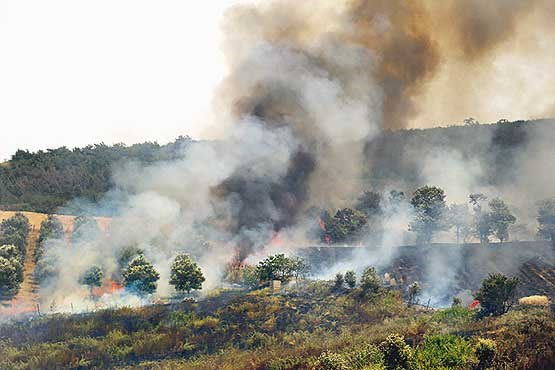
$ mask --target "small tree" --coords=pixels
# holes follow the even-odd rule
[[[555,242],[555,198],[543,200],[539,203],[537,220],[539,225],[538,230],[538,235],[541,237]]]
[[[361,277],[360,283],[360,287],[363,295],[372,298],[380,294],[383,290],[383,284],[374,267],[367,267],[364,271]]]
[[[89,292],[92,299],[93,296],[93,287],[98,287],[102,286],[103,272],[100,267],[96,266],[92,266],[87,270],[83,273],[79,280],[80,285],[85,285],[89,287]]]
[[[444,213],[446,208],[445,193],[441,188],[432,186],[425,186],[416,190],[411,200],[411,204],[415,212],[415,217],[410,226],[410,230],[417,232],[417,242],[426,244],[431,242],[434,234],[438,231],[446,228],[446,223],[444,221]]]
[[[202,288],[202,284],[205,280],[205,279],[199,266],[186,254],[179,254],[174,260],[171,267],[170,285],[173,285],[178,292],[185,292],[190,295],[191,290],[198,290]]]
[[[13,245],[4,245],[0,247],[0,256],[5,258],[5,259],[9,260],[12,265],[16,270],[16,281],[19,283],[23,282],[24,277],[24,273],[22,257],[19,253],[19,251],[17,247]]]
[[[384,356],[385,364],[387,369],[398,370],[408,370],[412,368],[413,355],[413,350],[405,342],[403,337],[396,334],[391,334],[384,341],[380,343],[379,348]]]
[[[408,287],[408,305],[411,306],[417,303],[418,301],[417,297],[420,293],[421,291],[421,287],[419,283],[415,281]]]
[[[20,283],[21,282],[18,273],[18,267],[15,260],[10,260],[0,256],[0,297],[5,298],[11,297],[15,295],[19,289]]]
[[[340,292],[339,291],[343,290],[344,284],[344,277],[342,273],[339,272],[335,274],[333,290],[336,291]]]
[[[293,265],[290,259],[283,254],[278,254],[267,257],[265,260],[260,261],[257,267],[257,274],[260,281],[262,282],[266,281],[279,280],[282,282],[286,282],[290,280],[293,276]]]
[[[488,199],[485,195],[481,193],[474,193],[469,195],[469,203],[472,204],[474,212],[474,230],[475,236],[479,238],[481,244],[485,244],[489,243],[489,237],[492,233],[490,218],[488,213],[482,211],[482,205]]]
[[[368,222],[367,216],[362,212],[348,208],[339,210],[329,222],[326,226],[326,235],[328,235],[332,243],[347,242],[355,240],[359,233]]]
[[[476,293],[475,298],[481,303],[481,315],[484,316],[491,315],[496,316],[504,314],[509,310],[513,303],[517,285],[518,285],[518,277],[510,278],[498,273],[492,273],[482,283],[480,290]]]
[[[516,218],[510,211],[508,207],[505,202],[498,198],[490,200],[489,205],[490,209],[489,220],[491,224],[491,228],[496,237],[498,238],[501,243],[509,239],[509,226],[516,222]]]
[[[159,279],[159,273],[156,271],[151,263],[147,261],[144,255],[138,255],[131,260],[123,273],[124,282],[123,283],[125,287],[128,287],[136,291],[142,295],[147,294],[151,294],[156,290],[157,282]]]
[[[289,259],[290,261],[291,266],[292,274],[295,279],[296,284],[298,284],[298,282],[299,278],[303,278],[304,277],[310,272],[310,266],[300,257],[293,257]]]
[[[33,257],[36,263],[41,259],[44,254],[45,248],[45,241],[53,239],[59,239],[63,238],[64,232],[63,226],[61,222],[56,217],[52,215],[48,215],[47,219],[42,221],[37,242],[35,249],[34,255]]]
[[[352,270],[350,270],[346,272],[344,277],[346,285],[351,289],[354,289],[356,286],[356,273]]]

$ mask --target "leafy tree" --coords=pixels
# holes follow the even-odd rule
[[[432,186],[425,186],[416,190],[411,200],[411,204],[415,212],[415,219],[410,225],[410,230],[417,232],[417,243],[430,243],[433,237],[434,233],[440,230],[445,229],[444,216],[446,205],[444,192],[441,188]]]
[[[387,369],[396,370],[408,370],[412,368],[412,363],[414,354],[412,349],[405,342],[403,337],[396,334],[391,334],[384,341],[379,344],[379,348],[384,355],[385,364]]]
[[[539,225],[538,232],[539,236],[552,241],[555,241],[555,198],[543,200],[539,203],[537,220]]]
[[[173,285],[178,292],[185,292],[188,294],[193,290],[197,290],[202,288],[202,284],[205,280],[205,279],[199,266],[186,253],[177,255],[172,264],[171,269],[170,284]]]
[[[474,212],[474,233],[479,239],[481,244],[485,244],[489,243],[489,238],[492,233],[492,226],[489,213],[482,210],[482,205],[488,199],[485,195],[481,193],[474,193],[469,195],[469,203],[472,204]]]
[[[360,282],[360,287],[363,295],[371,298],[376,296],[380,294],[383,290],[383,284],[374,267],[367,267],[364,271],[361,277]]]
[[[351,289],[354,289],[356,286],[356,273],[352,270],[350,270],[346,272],[344,277],[346,285]]]
[[[291,267],[293,276],[295,279],[296,283],[298,283],[299,278],[305,277],[310,271],[310,266],[300,257],[291,257],[290,260]]]
[[[500,242],[508,241],[509,237],[509,232],[508,230],[510,225],[516,223],[516,218],[510,211],[507,205],[499,198],[494,198],[489,203],[490,211],[489,216],[489,220],[491,224],[491,228],[493,232]]]
[[[93,287],[98,287],[102,286],[103,272],[100,267],[96,266],[92,266],[87,270],[83,273],[78,282],[82,285],[87,285],[89,288],[91,298],[93,295]]]
[[[18,266],[15,264],[17,263],[15,259],[7,259],[0,256],[0,297],[7,298],[12,296],[16,294],[19,289],[20,284],[21,280],[18,271]]]
[[[448,210],[448,220],[450,225],[452,225],[455,230],[456,238],[458,244],[461,240],[464,242],[470,233],[471,229],[471,216],[467,206],[464,204],[452,204]]]
[[[15,245],[18,249],[21,256],[23,257],[26,253],[27,239],[30,226],[28,218],[21,213],[17,213],[13,216],[0,222],[0,245]]]
[[[42,221],[37,242],[35,249],[34,256],[35,264],[41,259],[44,254],[45,250],[45,244],[47,240],[57,239],[61,239],[64,235],[64,231],[62,223],[56,217],[52,215],[48,215],[47,219]]]
[[[160,276],[151,263],[147,261],[144,255],[138,255],[131,260],[123,273],[124,282],[123,283],[125,287],[128,287],[136,291],[140,294],[151,294],[156,290],[157,282]]]
[[[333,290],[335,291],[339,291],[343,290],[344,284],[344,275],[341,273],[339,272],[335,274]]]
[[[257,273],[259,280],[263,282],[266,281],[279,280],[282,282],[286,282],[290,280],[294,275],[293,269],[293,265],[290,259],[283,254],[277,254],[268,257],[261,261],[259,263],[257,267]]]
[[[22,257],[19,253],[19,250],[13,245],[4,245],[0,247],[0,256],[10,261],[12,265],[16,270],[16,281],[19,283],[23,282],[24,277],[23,262]]]
[[[496,316],[504,314],[509,310],[513,303],[517,285],[519,281],[517,277],[509,278],[499,273],[492,273],[482,283],[480,290],[475,294],[475,298],[481,303],[481,315],[485,316],[490,315]]]
[[[122,269],[126,268],[130,261],[134,258],[134,257],[145,254],[143,250],[133,246],[131,247],[126,247],[120,250],[117,255],[117,259],[119,267]]]
[[[331,242],[335,243],[352,241],[356,238],[358,234],[367,223],[368,219],[366,215],[359,211],[346,208],[345,209],[339,210],[326,226],[326,233],[331,238]]]

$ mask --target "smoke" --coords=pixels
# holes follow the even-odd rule
[[[365,154],[366,145],[384,131],[406,127],[421,114],[427,89],[452,60],[474,67],[489,63],[490,59],[517,31],[521,23],[545,1],[434,1],[430,0],[306,1],[281,0],[232,7],[221,22],[226,37],[223,44],[229,70],[214,97],[214,114],[219,141],[193,142],[185,148],[181,159],[147,166],[131,163],[114,174],[115,188],[98,207],[110,210],[116,203],[119,213],[103,236],[77,242],[70,250],[62,242],[48,251],[58,272],[58,278],[43,290],[44,297],[84,290],[77,282],[80,275],[93,264],[101,265],[108,276],[117,277],[119,253],[129,247],[140,248],[161,273],[158,295],[170,295],[173,289],[168,285],[169,267],[174,256],[180,252],[191,253],[207,275],[206,287],[218,285],[228,263],[239,249],[239,259],[268,254],[271,237],[278,234],[288,238],[290,246],[306,240],[304,211],[311,206],[333,209],[351,204],[363,188],[362,179],[369,166]],[[433,151],[424,158],[419,176],[428,183],[440,185],[459,202],[475,189],[484,171],[480,163],[469,161],[456,150],[447,149],[443,152]],[[367,264],[384,265],[396,255],[393,246],[407,242],[405,231],[411,216],[410,207],[397,208],[385,206],[380,253],[356,259]],[[120,299],[140,304],[139,298],[124,296]]]

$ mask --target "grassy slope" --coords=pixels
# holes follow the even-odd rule
[[[499,318],[475,320],[472,312],[462,308],[439,311],[427,311],[417,308],[410,308],[400,301],[398,293],[391,292],[373,300],[359,298],[356,292],[334,294],[325,283],[316,283],[297,291],[276,295],[266,291],[248,293],[224,292],[193,305],[185,304],[101,311],[93,314],[68,316],[62,315],[0,326],[0,368],[27,369],[90,368],[167,369],[314,369],[316,359],[325,351],[333,351],[349,363],[348,368],[359,368],[353,362],[368,346],[377,344],[393,333],[401,334],[413,349],[417,369],[469,369],[477,362],[473,347],[479,337],[493,338],[497,343],[496,369],[552,369],[555,364],[555,320],[548,310],[539,308],[517,309]],[[427,341],[435,335],[443,343],[438,350]]]

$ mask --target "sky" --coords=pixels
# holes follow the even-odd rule
[[[214,87],[226,72],[220,50],[220,37],[218,24],[225,9],[238,1],[232,0],[184,1],[102,0],[89,1],[75,0],[0,0],[0,161],[7,159],[18,149],[36,150],[64,146],[71,148],[99,142],[111,143],[122,142],[129,144],[145,141],[170,142],[178,136],[188,134],[195,137],[200,135]]]
[[[189,135],[195,138],[209,138],[209,127],[214,127],[210,106],[214,89],[225,74],[226,68],[220,48],[222,39],[219,24],[226,9],[237,3],[248,3],[256,0],[160,1],[130,0],[0,0],[0,162],[9,158],[18,149],[36,150],[66,146],[70,148],[101,142],[110,144],[122,142],[128,144],[147,141],[170,142],[180,135]],[[546,31],[541,23],[552,24],[555,6],[538,8],[521,22],[513,37],[499,47],[489,59],[475,68],[456,58],[444,58],[439,72],[427,85],[417,100],[418,111],[407,124],[411,127],[429,127],[461,123],[463,119],[472,116],[483,122],[494,122],[502,118],[513,120],[555,116],[555,33]]]

